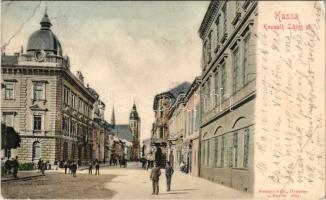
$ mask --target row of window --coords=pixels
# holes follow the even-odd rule
[[[33,91],[32,95],[32,99],[35,100],[45,100],[45,82],[43,81],[33,81],[32,90]],[[4,86],[5,84],[5,94],[4,96],[5,100],[14,100],[15,98],[15,94],[14,89],[15,91],[15,86],[16,82],[14,81],[5,81]]]
[[[69,116],[64,115],[63,118],[62,125],[63,135],[69,137],[73,138],[77,138],[79,135],[80,134],[86,136],[87,134],[87,126],[79,123],[75,120],[68,117]]]
[[[196,109],[195,110],[187,111],[186,109],[186,119],[187,117],[186,126],[186,135],[191,135],[194,131],[198,131],[199,127],[199,105],[196,105]]]
[[[222,6],[220,11],[218,11],[217,17],[215,21],[215,27],[212,27],[211,31],[208,33],[207,37],[204,41],[203,50],[203,55],[204,69],[205,71],[205,66],[211,62],[212,58],[212,51],[214,50],[217,54],[219,48],[227,38],[228,36],[227,32],[231,29],[228,27],[232,24],[234,25],[238,24],[233,21],[239,21],[241,10],[241,5],[248,5],[248,2],[242,1],[236,1],[232,2],[226,1]],[[212,50],[212,37],[214,33],[215,43],[216,45],[214,49]],[[229,21],[230,17],[229,15],[234,15],[234,19],[231,23],[230,19]],[[229,11],[234,9],[234,13],[233,13]],[[232,5],[233,6],[235,7],[232,9]]]
[[[38,141],[34,141],[32,145],[32,160],[39,160],[41,157],[41,151],[42,153],[41,143]],[[67,160],[68,158],[68,146],[67,142],[64,142],[63,145],[63,156],[64,160]],[[71,159],[75,158],[76,152],[77,151],[76,144],[72,144],[71,147]]]
[[[37,132],[42,131],[42,115],[38,114],[34,114],[32,120],[33,120],[32,129],[33,127],[33,132]],[[2,122],[6,124],[7,126],[14,127],[14,113],[3,113],[2,118]]]
[[[227,85],[227,80],[231,76],[226,69],[226,65],[224,61],[222,64],[218,66],[216,70],[212,74],[212,76],[208,78],[206,82],[204,83],[202,92],[203,96],[202,102],[203,108],[203,112],[206,112],[215,107],[221,104],[228,94],[227,93],[229,87],[231,87]],[[250,66],[248,61],[249,51],[250,34],[248,34],[242,41],[238,46],[233,49],[232,58],[232,93],[234,94],[247,84],[251,79],[248,78],[250,74],[249,73]]]
[[[231,140],[229,135],[225,135],[219,136],[202,141],[201,152],[201,162],[202,166],[206,167],[225,168],[248,168],[248,163],[250,154],[249,151],[249,147],[250,133],[249,129],[245,129],[243,134],[239,134],[239,132],[234,132]]]
[[[76,96],[78,95],[68,89],[67,87],[64,87],[63,92],[63,99],[65,104],[70,106],[74,109],[79,111],[79,112],[84,114],[90,117],[91,115],[92,107],[85,101],[80,97]]]
[[[217,47],[221,41],[222,42],[226,39],[227,35],[227,3],[225,3],[222,9],[222,15],[218,15],[216,22],[215,20],[216,28],[216,41]],[[211,62],[212,58],[212,33],[211,31],[208,35],[207,39],[204,43],[203,49],[203,53],[204,65]]]

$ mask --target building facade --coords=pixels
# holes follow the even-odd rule
[[[46,12],[40,23],[42,27],[28,38],[27,52],[22,51],[11,56],[2,55],[1,71],[2,75],[1,79],[3,85],[1,106],[2,112],[2,120],[7,122],[11,126],[19,133],[22,139],[20,147],[16,151],[12,152],[12,156],[18,156],[22,162],[29,162],[36,161],[41,158],[48,161],[75,159],[86,160],[92,157],[92,143],[91,139],[92,119],[92,113],[93,105],[96,99],[84,85],[84,76],[78,71],[76,76],[71,73],[69,58],[63,54],[60,42],[51,30],[52,25]]]
[[[184,158],[185,162],[188,167],[188,172],[194,176],[198,176],[199,172],[199,164],[198,160],[199,148],[199,144],[200,122],[200,87],[201,80],[198,76],[193,82],[185,96],[184,102],[185,106],[185,132],[184,136],[183,145]]]
[[[253,27],[256,22],[257,11],[256,7],[257,1],[212,1],[209,6],[199,30],[199,35],[203,42],[201,98],[202,117],[201,118],[201,156],[200,176],[202,177],[239,190],[252,192],[253,188],[253,149],[254,125],[254,119],[256,91],[256,76],[255,49],[256,41]]]
[[[184,95],[180,95],[176,100],[171,108],[168,116],[169,118],[169,144],[168,157],[171,164],[173,165],[174,169],[179,170],[181,162],[185,163],[186,161],[184,155],[183,141],[185,133],[186,124],[185,117]]]
[[[106,143],[105,138],[106,140],[106,135],[110,133],[109,132],[110,127],[108,123],[104,118],[105,106],[104,102],[103,102],[99,99],[99,95],[97,93],[94,89],[88,87],[88,90],[96,97],[96,101],[93,105],[93,118],[92,131],[93,151],[93,156],[92,154],[93,159],[97,159],[101,162],[105,162],[106,154],[105,156],[106,150]]]
[[[153,109],[155,118],[152,129],[152,145],[155,146],[156,152],[156,157],[155,155],[156,162],[160,163],[161,166],[165,166],[165,163],[167,159],[168,151],[167,147],[169,138],[169,117],[168,117],[170,110],[175,102],[180,93],[185,93],[188,89],[191,84],[187,82],[183,82],[172,89],[168,91],[159,94],[154,97]]]

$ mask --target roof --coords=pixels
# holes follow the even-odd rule
[[[175,100],[179,95],[183,93],[185,94],[188,90],[189,89],[191,84],[188,82],[184,82],[180,84],[168,91],[158,94],[154,97],[153,110],[156,110],[158,100],[165,96],[172,97],[172,100],[171,104],[174,104]]]
[[[139,117],[135,103],[134,102],[131,113],[130,114],[130,119],[134,119],[138,120],[139,118]]]
[[[47,14],[45,12],[45,14],[40,22],[41,26],[40,30],[35,31],[29,38],[28,40],[27,47],[27,51],[34,51],[39,50],[50,51],[54,53],[56,55],[62,55],[62,50],[61,45],[59,41],[55,35],[51,30],[50,28],[52,25],[49,19]]]
[[[193,93],[199,86],[201,82],[201,76],[197,76],[192,83],[187,92],[185,96],[186,101],[188,101],[188,97],[189,99],[190,97]]]
[[[133,140],[133,136],[128,124],[124,124],[120,125],[115,125],[115,126],[112,130],[113,133],[115,133],[115,135],[121,139],[124,139],[130,142],[134,141]]]
[[[18,55],[2,55],[1,58],[1,64],[3,65],[7,64],[12,65],[18,64]]]

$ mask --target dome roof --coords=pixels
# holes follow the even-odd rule
[[[40,30],[36,31],[29,37],[27,45],[27,51],[33,51],[42,50],[50,52],[52,52],[56,55],[62,55],[62,50],[61,45],[59,41],[55,35],[51,30],[50,28],[52,25],[48,17],[47,13],[45,13],[45,14],[40,22],[41,26]]]

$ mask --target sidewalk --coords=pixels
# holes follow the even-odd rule
[[[19,171],[18,174],[18,178],[14,178],[12,174],[4,176],[1,177],[1,182],[4,182],[17,180],[21,180],[37,177],[43,176],[41,173],[37,173],[37,172],[33,170],[34,171]]]
[[[151,195],[152,191],[152,183],[149,177],[151,171],[131,169],[127,170],[119,169],[112,170],[108,169],[102,170],[102,174],[109,174],[118,175],[113,180],[105,185],[105,188],[115,191],[114,199],[177,199],[251,199],[252,195],[248,193],[236,190],[211,182],[207,180],[178,172],[178,171],[174,173],[172,181],[171,192],[166,192],[166,179],[164,174],[164,170],[161,170],[162,174],[160,178],[160,191],[159,195]]]

